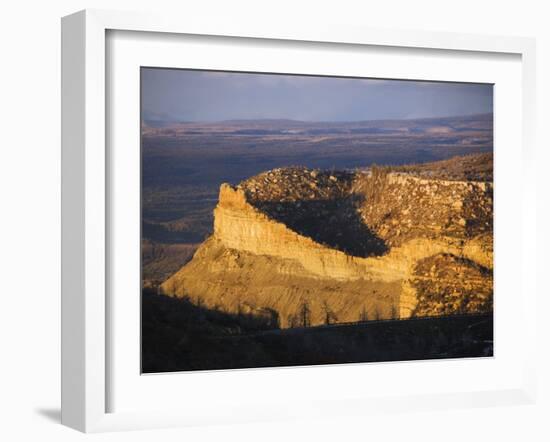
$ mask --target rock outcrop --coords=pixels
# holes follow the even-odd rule
[[[233,187],[227,184],[221,185],[218,204],[214,212],[214,233],[199,248],[190,262],[162,284],[161,289],[165,294],[189,297],[192,301],[208,307],[244,314],[269,315],[283,327],[420,315],[435,315],[492,310],[492,184],[487,182],[449,181],[424,178],[401,172],[389,173],[382,169],[352,172],[319,171],[302,168],[284,168],[266,172]]]

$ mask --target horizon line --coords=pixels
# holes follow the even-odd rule
[[[141,122],[159,122],[175,124],[214,124],[240,122],[266,122],[270,121],[277,122],[288,122],[309,124],[314,123],[335,123],[342,124],[365,123],[379,122],[410,121],[435,120],[444,119],[493,116],[495,112],[481,112],[483,113],[463,114],[456,114],[443,116],[425,117],[399,118],[378,118],[372,119],[350,120],[301,120],[289,118],[238,118],[218,120],[177,120],[141,118]]]

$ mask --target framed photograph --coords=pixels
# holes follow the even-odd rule
[[[153,373],[240,368],[493,356],[493,84],[444,82],[141,67],[141,111],[142,373]]]
[[[321,416],[362,415],[381,409],[391,412],[412,408],[451,408],[533,402],[535,393],[534,358],[535,267],[534,198],[528,191],[534,157],[534,41],[520,38],[308,26],[301,28],[212,23],[207,20],[85,10],[63,19],[62,351],[62,422],[85,432]]]

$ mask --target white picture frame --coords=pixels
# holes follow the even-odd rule
[[[95,10],[85,10],[62,19],[62,345],[62,424],[87,432],[191,425],[221,422],[238,422],[318,415],[364,414],[379,408],[391,412],[412,408],[431,409],[534,402],[536,396],[534,340],[535,324],[526,318],[536,316],[535,256],[535,195],[528,183],[533,179],[535,144],[534,134],[535,90],[535,44],[534,39],[409,31],[393,31],[308,24],[304,26],[218,23],[195,17],[173,17]],[[521,286],[523,315],[518,320],[524,329],[525,349],[521,380],[504,388],[485,390],[480,389],[459,393],[437,392],[421,395],[395,395],[384,397],[333,398],[323,401],[312,401],[309,410],[275,406],[258,411],[250,398],[241,400],[233,414],[211,414],[199,409],[193,415],[180,410],[109,412],[108,395],[112,386],[108,375],[112,357],[108,336],[110,316],[108,297],[108,245],[110,231],[107,227],[110,209],[106,122],[108,117],[106,72],[107,56],[106,34],[110,31],[132,31],[171,34],[249,38],[291,42],[331,43],[376,46],[382,48],[422,48],[446,51],[469,51],[481,56],[488,53],[511,54],[521,57],[521,152],[523,181],[521,191]],[[223,376],[227,379],[234,375],[224,371]]]

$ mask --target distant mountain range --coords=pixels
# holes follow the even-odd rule
[[[200,132],[218,132],[243,134],[242,131],[262,131],[279,134],[290,133],[314,134],[319,132],[348,134],[363,130],[377,130],[389,133],[393,132],[397,133],[423,131],[435,128],[448,131],[479,130],[492,130],[493,114],[478,114],[476,115],[413,119],[385,120],[375,120],[348,122],[337,122],[323,121],[313,122],[285,119],[265,119],[243,120],[239,119],[214,122],[193,122],[185,121],[181,122],[171,121],[146,120],[142,121],[142,129],[144,134],[157,133],[164,130],[168,130],[173,133]],[[250,132],[251,135],[259,134]]]

